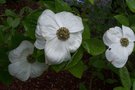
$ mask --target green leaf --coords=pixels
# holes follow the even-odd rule
[[[66,11],[72,11],[72,10],[68,4],[62,0],[55,0],[55,8],[57,12]]]
[[[8,9],[7,10],[6,8],[5,13],[6,16],[17,17],[16,13],[15,12]]]
[[[30,7],[26,6],[27,7],[24,7],[20,10],[19,15],[21,16],[26,15],[33,11]]]
[[[84,23],[84,28],[83,35],[82,36],[84,40],[89,39],[90,39],[90,30],[89,26],[85,21]]]
[[[105,50],[105,46],[101,40],[94,38],[95,39],[90,39],[84,40],[83,45],[83,46],[87,51],[89,54],[93,55],[97,55],[102,54]]]
[[[126,88],[119,86],[121,87],[116,87],[112,90],[131,90]]]
[[[123,87],[128,88],[128,90],[130,90],[131,86],[131,82],[130,78],[129,73],[126,67],[124,67],[119,70],[121,82],[122,82]]]
[[[126,2],[130,10],[135,13],[135,0],[126,0]]]
[[[94,0],[89,0],[89,1],[93,6],[94,4]]]
[[[133,89],[131,90],[135,90],[135,79],[133,82]]]
[[[67,63],[68,62],[64,62],[62,63],[57,65],[53,65],[50,67],[54,69],[52,70],[56,70],[54,71],[58,72],[60,71],[63,70]]]
[[[13,22],[12,23],[12,27],[15,28],[20,24],[20,18],[15,18]]]
[[[0,0],[0,4],[2,4],[6,3],[6,0]]]
[[[105,80],[105,77],[103,73],[99,71],[98,72],[94,71],[96,72],[93,72],[93,75],[97,77],[97,78],[101,80]]]
[[[83,73],[86,69],[86,65],[81,61],[79,62],[73,67],[68,69],[69,72],[74,76],[78,78],[81,78],[83,74]]]
[[[19,47],[18,46],[22,41],[27,39],[27,38],[20,34],[20,35],[17,33],[13,35],[11,40],[12,42],[11,43],[13,48]]]
[[[8,17],[7,20],[8,25],[11,27],[12,27],[13,19],[14,18]]]
[[[129,21],[127,17],[123,15],[117,15],[113,17],[120,23],[120,24],[128,26],[129,25]]]
[[[79,86],[79,90],[87,90],[84,84],[82,83],[80,83]]]
[[[55,0],[49,0],[51,1],[47,0],[41,0],[40,2],[42,6],[43,3],[43,7],[44,5],[46,9],[47,8],[53,11],[55,11]]]
[[[16,28],[20,23],[20,18],[17,18],[13,19],[12,17],[8,17],[7,20],[8,25],[13,28]]]
[[[35,33],[37,22],[37,20],[39,16],[42,12],[43,11],[37,10],[33,12],[27,16],[25,18],[23,22],[23,25],[26,31],[26,36],[30,37],[31,39],[35,39]]]
[[[0,30],[0,43],[2,43],[4,39],[4,38],[1,28]]]
[[[65,69],[66,69],[70,68],[74,66],[82,59],[83,55],[83,48],[81,47],[75,52],[76,53],[72,56],[71,61],[68,61],[70,62],[66,65]]]
[[[92,64],[93,67],[101,69],[105,68],[106,66],[104,58],[104,54],[102,55],[103,54],[95,56],[94,56],[90,58],[89,65],[90,67]]]
[[[92,63],[93,66],[97,68],[101,68],[101,69],[105,67],[105,62],[103,60],[99,59],[95,61]]]
[[[12,84],[11,83],[13,80],[12,76],[7,72],[9,71],[4,70],[0,70],[0,82],[1,82],[6,85]]]

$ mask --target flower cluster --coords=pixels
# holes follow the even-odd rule
[[[50,10],[46,9],[40,16],[38,20],[36,30],[35,32],[36,40],[33,46],[32,42],[26,41],[22,41],[20,45],[15,49],[9,52],[9,59],[11,63],[8,68],[10,74],[23,81],[25,81],[29,78],[34,78],[40,76],[48,67],[48,65],[59,64],[65,61],[71,60],[71,53],[75,52],[80,46],[82,42],[82,34],[84,27],[82,21],[80,17],[73,14],[65,11],[57,13],[56,14]],[[119,27],[109,28],[111,29],[107,30],[103,36],[103,40],[106,46],[107,44],[108,48],[105,53],[105,55],[108,61],[112,63],[115,67],[119,68],[123,67],[126,63],[128,59],[128,56],[132,53],[134,46],[135,36],[133,32],[129,27],[123,26],[122,25],[122,29]],[[34,49],[34,45],[39,50],[43,49],[44,50],[45,58],[45,63],[41,63],[36,60],[37,57],[33,55]],[[82,1],[84,0],[80,0],[78,1]]]
[[[34,45],[33,44],[28,41],[24,41],[15,49],[9,52],[9,59],[11,62],[11,64],[9,66],[9,73],[14,76],[23,81],[25,81],[30,77],[32,78],[40,76],[46,69],[47,71],[48,65],[63,63],[62,62],[64,61],[71,60],[71,56],[70,53],[72,53],[76,51],[80,46],[82,41],[82,33],[84,26],[83,28],[82,20],[81,18],[69,12],[61,12],[56,14],[50,10],[45,10],[41,15],[38,20],[36,29],[35,34],[37,39]],[[36,57],[35,58],[32,54],[34,49],[34,46],[39,49],[44,49],[45,55],[45,60],[46,64],[37,62]]]

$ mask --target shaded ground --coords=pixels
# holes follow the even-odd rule
[[[8,86],[2,86],[4,85],[0,84],[0,90],[79,90],[79,84],[82,83],[85,85],[88,90],[112,90],[114,86],[108,84],[106,85],[103,84],[103,81],[102,81],[97,78],[92,78],[91,73],[90,71],[86,71],[83,76],[82,79],[80,79],[76,78],[69,73],[65,71],[57,73],[50,71],[49,72],[45,72],[42,76],[39,77],[34,79],[30,79],[25,82],[19,81],[21,80],[14,79],[13,83],[12,84]]]

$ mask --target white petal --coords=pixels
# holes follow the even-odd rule
[[[48,65],[54,64],[58,64],[64,61],[70,60],[71,57],[70,54],[69,50],[66,48],[66,42],[65,41],[61,41],[56,38],[50,41],[46,42],[45,48],[46,64],[50,64]]]
[[[61,27],[65,27],[68,28],[70,33],[78,32],[83,30],[84,29],[83,25],[82,20],[80,17],[76,16],[73,14],[69,12],[64,11],[59,13],[58,13],[54,16],[56,16],[57,23],[58,22]]]
[[[43,36],[45,40],[50,40],[56,37],[57,30],[60,28],[58,28],[54,30],[48,27],[44,26],[40,26],[40,31],[41,29],[42,38]]]
[[[14,62],[18,62],[16,61],[21,60],[21,58],[23,58],[29,55],[30,54],[32,54],[34,49],[34,45],[30,42],[25,40],[23,41],[22,41],[20,45],[15,49],[11,51],[10,51],[8,56],[10,61],[13,63]]]
[[[80,32],[76,33],[70,34],[70,37],[67,41],[67,48],[68,48],[70,52],[74,52],[80,47],[82,40],[82,32]]]
[[[103,40],[106,45],[108,46],[114,43],[115,43],[119,42],[121,37],[122,37],[122,31],[120,27],[115,27],[113,28],[109,28],[111,29],[107,30],[103,36]]]
[[[48,9],[44,11],[39,18],[38,21],[36,32],[36,34],[37,34],[41,37],[42,37],[46,40],[48,40],[49,38],[49,40],[55,37],[56,37],[56,32],[60,27],[55,18],[55,13],[53,13],[50,9],[49,11]]]
[[[40,76],[44,71],[48,69],[48,65],[47,65],[44,63],[34,62],[36,63],[31,64],[31,72],[30,77],[33,78]]]
[[[36,34],[36,40],[34,44],[35,47],[39,49],[44,49],[45,45],[45,41],[46,41],[44,37],[42,36],[41,31],[38,25],[37,24],[36,32],[35,36]]]
[[[111,62],[115,67],[119,68],[123,67],[126,63],[128,59],[128,53],[126,48],[121,46],[120,44],[112,44],[109,48],[108,50],[107,48],[106,54],[105,52],[107,60]]]
[[[126,47],[128,54],[129,56],[133,51],[134,47],[134,43],[128,43],[130,44]]]
[[[47,9],[47,10],[44,11],[40,16],[38,20],[38,25],[47,27],[51,29],[56,31],[58,29],[59,25],[56,21],[55,18],[55,13],[51,12],[53,11]]]
[[[123,36],[128,38],[130,42],[131,40],[132,42],[135,41],[135,35],[132,29],[123,25],[122,24]]]
[[[8,68],[10,74],[15,77],[19,79],[20,80],[25,81],[29,78],[30,74],[30,64],[25,61],[20,61],[22,62],[17,62],[9,65]]]

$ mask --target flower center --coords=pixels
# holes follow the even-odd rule
[[[36,61],[32,55],[30,55],[27,57],[27,61],[30,63],[34,63]]]
[[[129,44],[129,40],[126,38],[121,38],[120,42],[123,47],[127,47]]]
[[[63,27],[62,27],[58,29],[56,34],[59,40],[65,41],[66,40],[70,37],[69,34],[69,30],[67,28]]]

